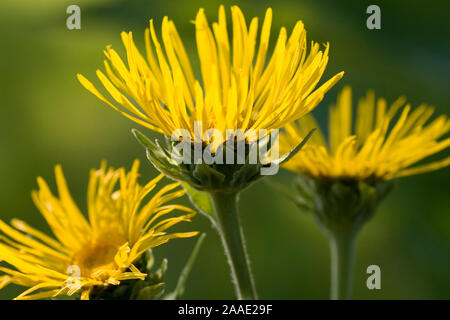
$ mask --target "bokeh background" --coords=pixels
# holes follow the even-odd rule
[[[335,100],[338,91],[345,84],[352,84],[356,96],[363,95],[369,87],[390,101],[403,94],[415,105],[425,102],[435,105],[437,113],[450,113],[449,95],[450,71],[449,1],[433,1],[433,5],[419,1],[330,1],[326,0],[238,1],[193,0],[189,1],[61,0],[17,0],[0,2],[1,47],[0,52],[0,151],[0,216],[5,222],[16,216],[37,227],[49,230],[30,198],[30,191],[36,187],[35,177],[41,175],[54,186],[53,165],[62,163],[75,200],[84,208],[89,168],[98,166],[103,158],[115,166],[130,166],[135,157],[142,159],[143,180],[155,175],[155,170],[145,160],[144,153],[129,131],[137,125],[119,115],[81,87],[74,75],[79,72],[95,80],[95,70],[102,65],[104,47],[110,44],[124,54],[119,32],[131,30],[142,49],[144,29],[152,16],[158,26],[165,14],[174,20],[196,68],[194,27],[191,22],[198,8],[204,7],[210,22],[216,20],[219,3],[240,5],[248,19],[256,15],[262,19],[267,6],[274,9],[273,35],[283,26],[291,28],[298,19],[303,20],[308,31],[308,40],[331,43],[330,60],[324,79],[344,69],[344,79],[328,95],[314,113],[324,125],[328,105]],[[371,223],[363,229],[357,245],[354,288],[354,297],[358,299],[450,299],[450,207],[449,188],[450,168],[439,171],[400,180]],[[264,299],[327,299],[329,291],[329,255],[327,241],[310,218],[304,215],[279,193],[264,182],[260,182],[241,194],[241,211],[244,230],[260,297]],[[190,225],[185,225],[180,229],[205,231],[208,235],[188,282],[184,299],[234,299],[229,273],[218,237],[205,217],[198,215]],[[169,258],[168,286],[173,289],[178,275],[194,244],[194,239],[173,241],[154,250],[158,259]],[[366,287],[366,267],[372,264],[380,265],[382,272],[382,290],[369,291]],[[382,16],[382,29],[371,31],[366,28],[366,9],[369,4],[380,4]],[[70,31],[66,27],[66,7],[77,3],[81,8],[82,29]],[[9,299],[18,293],[21,287],[9,286],[0,292],[0,298]],[[288,186],[293,177],[290,173],[282,172],[275,179]]]

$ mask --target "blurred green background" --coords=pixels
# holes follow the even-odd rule
[[[194,26],[190,23],[199,7],[205,7],[209,21],[216,21],[218,4],[239,4],[248,18],[256,16],[262,19],[267,6],[274,9],[272,33],[276,34],[281,26],[291,29],[297,20],[303,20],[308,31],[308,41],[331,42],[330,59],[324,79],[344,69],[345,77],[328,95],[314,113],[325,123],[327,106],[334,101],[342,84],[351,84],[357,97],[370,88],[391,101],[404,93],[415,106],[424,101],[435,105],[438,114],[449,113],[450,45],[448,13],[450,9],[449,1],[433,1],[432,5],[421,1],[329,1],[323,0],[247,1],[125,1],[91,0],[82,1],[48,0],[44,2],[17,0],[0,2],[0,26],[2,43],[0,53],[0,92],[2,113],[0,119],[0,209],[1,219],[6,221],[18,217],[48,231],[44,221],[30,199],[30,191],[36,187],[35,178],[40,174],[54,187],[53,165],[62,163],[75,200],[84,208],[89,168],[98,166],[103,158],[115,166],[130,166],[135,157],[142,159],[143,180],[155,175],[155,170],[145,160],[144,153],[129,131],[137,125],[119,115],[81,87],[74,75],[79,72],[94,80],[96,68],[102,66],[104,46],[110,44],[124,54],[119,32],[131,30],[142,49],[144,29],[151,17],[159,24],[165,14],[174,20],[196,67]],[[354,297],[360,299],[450,299],[450,207],[449,188],[450,168],[439,171],[397,181],[395,190],[382,205],[376,217],[363,229],[357,245],[354,290]],[[244,230],[260,297],[264,299],[327,299],[329,291],[329,255],[327,242],[314,223],[281,195],[261,181],[244,192],[241,197],[241,211]],[[206,231],[208,236],[188,281],[184,299],[234,299],[228,267],[218,238],[207,219],[199,214],[190,225],[183,225],[181,229]],[[177,277],[194,244],[194,239],[174,241],[155,250],[156,257],[169,259],[168,286],[173,289]],[[382,272],[382,290],[369,291],[366,287],[366,267],[372,264],[380,265]],[[366,28],[366,6],[377,3],[381,6],[382,29],[371,31]],[[66,29],[66,7],[77,3],[81,8],[81,30]],[[0,298],[12,298],[21,288],[9,286],[0,292]],[[287,185],[293,180],[291,173],[281,172],[275,179]]]

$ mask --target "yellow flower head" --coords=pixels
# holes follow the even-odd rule
[[[147,249],[161,245],[171,239],[194,236],[198,232],[174,233],[167,233],[168,228],[182,221],[189,221],[195,213],[189,208],[179,205],[166,203],[183,195],[185,190],[172,191],[180,185],[175,183],[164,186],[151,197],[147,197],[164,175],[159,175],[144,186],[137,183],[139,163],[136,159],[128,174],[123,167],[119,169],[107,168],[105,161],[99,170],[91,170],[87,197],[88,221],[83,215],[71,197],[60,165],[55,167],[58,197],[52,194],[48,186],[42,178],[38,178],[39,190],[32,193],[33,200],[46,220],[56,239],[48,236],[17,219],[12,220],[12,227],[0,221],[0,261],[6,262],[9,266],[0,266],[0,271],[7,275],[0,277],[0,288],[9,283],[13,283],[30,288],[21,294],[15,299],[37,299],[81,292],[82,299],[88,299],[90,291],[96,286],[117,285],[123,280],[146,278],[146,274],[140,272],[133,264]],[[174,210],[180,210],[187,214],[169,218],[161,218]]]
[[[297,22],[290,35],[284,27],[280,30],[272,56],[266,62],[272,18],[272,10],[268,9],[258,38],[258,18],[253,18],[248,26],[241,10],[236,6],[231,7],[232,33],[230,41],[227,29],[225,10],[223,6],[219,7],[218,21],[209,26],[203,8],[198,11],[195,21],[196,41],[201,70],[201,81],[195,77],[187,54],[173,22],[165,16],[162,22],[162,42],[158,39],[152,19],[145,33],[146,54],[141,55],[134,43],[132,33],[121,33],[127,56],[126,64],[111,47],[106,47],[105,73],[97,69],[97,76],[114,101],[113,103],[97,90],[91,82],[79,73],[78,78],[84,87],[103,101],[130,119],[152,130],[171,136],[176,129],[185,129],[193,136],[198,136],[199,132],[194,133],[194,122],[199,121],[203,132],[211,128],[218,129],[226,138],[226,129],[242,131],[280,128],[287,123],[300,118],[312,110],[323,98],[325,94],[342,76],[342,71],[314,91],[328,63],[329,44],[326,44],[324,52],[319,50],[319,44],[313,42],[307,54],[306,32],[302,21]]]
[[[338,97],[336,106],[332,106],[329,110],[329,139],[327,144],[321,132],[315,132],[303,149],[285,164],[285,168],[295,172],[319,178],[346,178],[362,180],[370,179],[381,181],[425,172],[441,168],[450,164],[450,157],[438,161],[411,167],[415,163],[444,149],[450,145],[450,138],[438,140],[450,130],[450,120],[443,114],[427,124],[435,108],[425,105],[421,105],[412,112],[409,104],[405,104],[406,100],[403,96],[398,99],[388,108],[385,99],[381,98],[376,99],[374,92],[370,91],[358,101],[358,105],[356,123],[352,132],[352,95],[350,87],[345,87]],[[297,142],[312,128],[318,127],[313,117],[309,115],[296,123],[289,124],[280,138],[280,149],[289,150]]]

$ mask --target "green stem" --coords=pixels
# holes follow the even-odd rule
[[[244,239],[237,208],[238,196],[238,192],[216,192],[210,194],[214,206],[216,226],[224,247],[227,258],[231,269],[231,273],[237,296],[240,300],[244,299],[253,300],[257,299],[256,291],[245,246]]]
[[[343,229],[332,233],[330,237],[331,265],[331,300],[346,300],[351,299],[354,254],[356,235],[356,231],[352,229]]]

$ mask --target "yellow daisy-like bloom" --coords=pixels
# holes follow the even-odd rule
[[[189,59],[173,22],[165,16],[162,22],[162,43],[158,40],[152,19],[145,33],[146,55],[141,55],[134,43],[132,33],[122,33],[122,39],[127,55],[127,65],[111,47],[105,49],[106,59],[104,63],[106,74],[97,69],[97,75],[106,90],[120,107],[112,103],[83,76],[79,74],[78,79],[84,87],[100,99],[130,119],[152,130],[171,136],[176,129],[187,129],[193,138],[198,136],[198,130],[194,136],[194,122],[200,120],[203,132],[210,128],[219,129],[226,138],[226,129],[234,130],[263,129],[269,130],[280,127],[307,114],[322,100],[325,94],[342,76],[340,72],[314,91],[328,63],[329,44],[326,44],[324,52],[319,50],[319,44],[313,42],[307,55],[306,31],[302,22],[298,20],[289,37],[286,28],[281,28],[271,59],[266,62],[272,18],[272,9],[267,10],[258,41],[258,18],[253,18],[248,26],[240,9],[236,6],[231,7],[232,27],[232,37],[230,42],[224,6],[220,6],[217,22],[209,26],[203,8],[199,10],[195,20],[196,41],[201,70],[202,84],[195,78]]]
[[[6,275],[0,277],[0,289],[9,283],[30,287],[15,299],[37,299],[81,292],[81,299],[88,299],[92,289],[97,286],[118,285],[122,280],[143,279],[147,276],[132,264],[146,251],[172,239],[195,236],[198,232],[174,233],[167,233],[168,228],[182,221],[188,221],[196,213],[184,206],[166,203],[183,195],[185,190],[171,191],[178,187],[179,183],[167,184],[146,201],[147,197],[164,175],[159,175],[144,186],[137,183],[139,163],[136,159],[128,174],[123,167],[119,169],[107,168],[105,161],[99,170],[91,170],[87,197],[88,221],[83,215],[71,197],[60,165],[54,167],[59,197],[54,196],[45,181],[38,177],[39,190],[32,193],[32,197],[36,205],[46,220],[56,238],[50,237],[19,220],[13,218],[11,227],[0,220],[0,260],[6,262],[8,266],[1,266],[0,271]],[[176,209],[187,213],[171,218],[160,218]]]
[[[376,99],[374,92],[369,91],[366,96],[358,101],[357,117],[353,134],[352,130],[352,95],[350,87],[345,87],[338,96],[337,105],[329,108],[329,140],[327,144],[321,131],[315,132],[304,148],[284,165],[285,169],[319,178],[330,178],[334,179],[345,178],[361,180],[372,179],[380,181],[436,170],[450,164],[450,157],[437,161],[410,167],[419,161],[444,149],[450,145],[450,138],[440,139],[450,130],[450,122],[447,116],[442,115],[427,124],[434,111],[433,107],[422,105],[412,111],[410,106],[404,97],[400,97],[388,109],[386,99],[380,98]],[[289,124],[280,138],[280,150],[290,150],[310,129],[318,127],[313,117],[309,115],[296,123]]]

